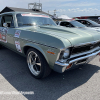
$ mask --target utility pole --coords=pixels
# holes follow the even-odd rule
[[[54,11],[54,15],[56,12],[56,8]]]
[[[56,10],[55,8],[53,17],[56,18]]]

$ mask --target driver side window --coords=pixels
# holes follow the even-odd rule
[[[3,16],[2,17],[2,22],[1,20],[2,24],[2,26],[3,28],[3,24],[6,23],[7,23],[7,26],[13,28],[14,26],[13,16],[11,15],[5,15]]]

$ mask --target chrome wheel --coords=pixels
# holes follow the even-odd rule
[[[30,70],[33,75],[38,76],[40,74],[41,70],[41,62],[38,55],[33,51],[30,51],[28,54],[27,59],[27,63]]]

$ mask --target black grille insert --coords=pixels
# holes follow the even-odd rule
[[[79,46],[77,47],[73,47],[71,55],[72,53],[72,55],[75,54],[82,53],[93,49],[99,46],[100,46],[100,42],[92,44],[91,44]]]

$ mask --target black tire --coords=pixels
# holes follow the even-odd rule
[[[33,76],[34,77],[38,79],[44,78],[45,77],[49,75],[51,71],[51,69],[47,63],[47,62],[42,54],[38,51],[36,49],[30,48],[27,52],[27,64],[30,71]],[[36,74],[35,72],[36,70]]]
[[[0,45],[0,50],[2,47],[2,45]]]

